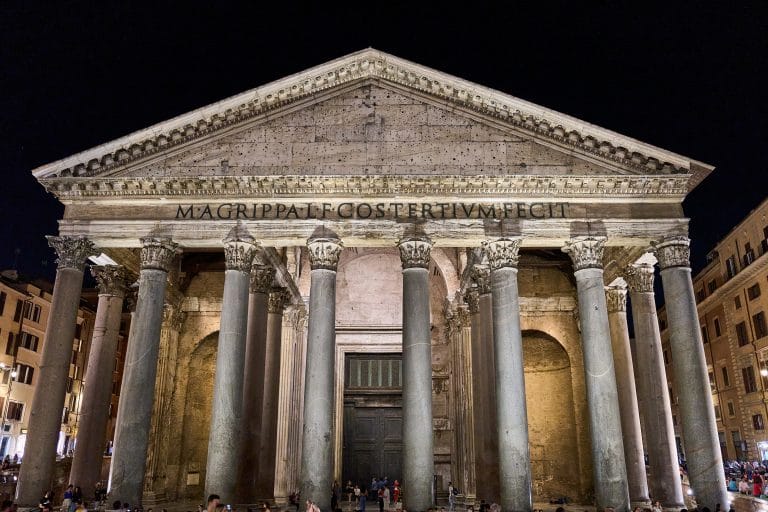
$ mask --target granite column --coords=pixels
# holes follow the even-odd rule
[[[664,239],[654,245],[654,252],[660,265],[670,336],[672,362],[677,381],[686,384],[677,386],[678,406],[681,419],[689,479],[699,508],[706,507],[713,511],[719,505],[726,510],[730,500],[727,493],[708,374],[691,275],[689,248],[690,240],[685,236],[673,236]]]
[[[114,447],[110,472],[109,499],[130,503],[134,509],[141,505],[152,413],[159,347],[168,272],[179,247],[166,237],[146,237],[141,239],[142,246],[138,296],[127,345],[116,426]]]
[[[267,333],[264,370],[263,403],[261,413],[260,460],[257,493],[260,499],[273,500],[275,492],[275,477],[277,446],[278,408],[280,385],[281,349],[283,312],[286,302],[290,300],[290,295],[285,288],[273,288],[269,294],[268,307]]]
[[[648,489],[645,466],[645,462],[636,389],[627,320],[626,305],[626,286],[623,282],[606,288],[607,306],[613,352],[621,421],[628,487],[630,499],[633,504],[639,506],[648,504]]]
[[[243,397],[243,392],[250,271],[255,252],[254,239],[241,224],[231,230],[224,242],[226,267],[216,362],[205,484],[205,495],[218,494],[224,503],[234,502],[241,453],[240,438]]]
[[[403,331],[402,336],[403,368],[403,483],[405,507],[413,512],[423,512],[433,507],[432,484],[434,465],[432,403],[432,371],[429,274],[430,254],[432,243],[428,237],[407,237],[398,242],[403,270]]]
[[[73,458],[69,481],[72,485],[80,486],[85,497],[94,495],[95,484],[100,480],[112,386],[114,364],[122,315],[122,309],[126,283],[126,273],[123,267],[115,265],[91,266],[91,272],[98,284],[99,294],[97,310],[86,373],[85,388],[83,393],[78,424],[77,445]]]
[[[255,503],[257,499],[256,490],[259,467],[261,462],[260,449],[260,439],[264,382],[264,363],[267,332],[268,296],[275,274],[274,268],[255,260],[251,268],[245,355],[241,426],[241,457],[238,481],[238,495],[240,503]]]
[[[680,508],[684,506],[672,415],[654,293],[654,267],[650,264],[637,264],[629,267],[626,278],[629,287],[635,336],[635,350],[637,366],[643,370],[638,373],[638,389],[644,408],[644,426],[647,439],[652,440],[647,447],[651,479],[649,483],[650,491],[654,501],[658,500],[667,508]]]
[[[568,241],[563,249],[572,259],[577,288],[584,360],[588,408],[589,412],[595,498],[595,505],[598,510],[611,506],[618,512],[627,512],[630,506],[622,434],[619,403],[614,366],[603,276],[603,265],[602,261],[605,238],[581,237]]]
[[[529,512],[532,508],[531,475],[523,355],[519,308],[519,295],[517,279],[517,268],[521,238],[500,238],[483,242],[483,247],[489,261],[493,310],[493,328],[497,424],[498,428],[498,459],[500,480],[501,506],[505,512]]]
[[[28,424],[27,445],[16,491],[16,501],[23,506],[37,506],[42,495],[52,487],[53,472],[69,373],[72,350],[82,287],[84,265],[87,258],[95,254],[93,243],[83,237],[51,237],[47,240],[58,254],[56,277],[44,344],[38,369]]]
[[[300,477],[300,491],[302,500],[313,500],[323,512],[331,511],[331,491],[333,480],[333,423],[334,401],[336,272],[343,243],[337,238],[312,238],[307,243],[311,269],[305,381],[304,409]]]

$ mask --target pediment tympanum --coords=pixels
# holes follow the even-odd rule
[[[33,174],[55,192],[62,190],[55,180],[72,178],[89,179],[237,176],[399,175],[510,176],[599,176],[689,176],[688,189],[696,185],[712,167],[513,97],[369,48],[227,99],[35,170]]]

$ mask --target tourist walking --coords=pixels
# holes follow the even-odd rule
[[[753,475],[753,497],[760,497],[762,493],[763,483],[763,478],[759,472],[755,471]]]
[[[455,498],[456,490],[453,485],[452,482],[449,482],[448,489],[449,512],[454,512],[455,506]]]

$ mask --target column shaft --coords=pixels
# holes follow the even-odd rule
[[[238,500],[242,503],[255,503],[257,499],[256,489],[260,460],[260,439],[264,382],[264,363],[267,332],[268,294],[274,275],[274,269],[266,265],[254,264],[251,270],[251,284],[248,311],[244,372],[241,426],[241,458],[238,481]]]
[[[427,237],[412,237],[399,240],[399,246],[403,271],[403,331],[402,335],[403,357],[403,474],[404,505],[407,509],[416,512],[423,512],[433,506],[432,485],[434,470],[434,452],[432,402],[432,370],[429,273],[431,242]]]
[[[333,428],[335,349],[336,266],[342,248],[339,239],[314,239],[309,241],[308,246],[312,268],[310,290],[306,361],[303,432],[300,475],[302,500],[313,500],[322,511],[330,511],[333,461]]]
[[[520,239],[500,239],[483,243],[490,264],[493,317],[493,338],[495,369],[496,405],[498,436],[498,459],[500,479],[501,506],[503,511],[526,512],[532,510],[531,475],[522,342],[520,323],[517,271],[518,254]]]
[[[141,505],[153,404],[164,302],[169,266],[176,250],[176,245],[166,239],[154,238],[145,238],[142,253],[142,267],[140,272],[137,304],[130,330],[126,353],[116,427],[109,486],[110,499],[126,502],[135,509]]]
[[[99,283],[100,292],[86,373],[86,385],[83,394],[78,425],[77,444],[72,463],[69,481],[72,485],[80,486],[84,496],[93,496],[95,485],[100,479],[112,385],[115,356],[122,314],[125,275],[122,267],[114,266],[92,267],[92,273]]]
[[[37,381],[34,391],[28,427],[27,445],[16,491],[16,501],[22,506],[36,506],[45,492],[52,488],[53,469],[61,424],[79,303],[83,279],[83,267],[85,260],[93,251],[93,245],[84,238],[50,237],[49,242],[59,254],[58,267],[41,359],[36,377]]]
[[[655,252],[660,264],[670,337],[672,361],[677,381],[678,404],[682,425],[689,478],[698,506],[715,510],[716,505],[727,508],[729,499],[726,487],[708,374],[691,276],[688,248],[689,240],[684,237],[676,237],[657,243]]]
[[[668,508],[679,508],[684,506],[672,415],[653,289],[653,267],[650,265],[632,266],[628,278],[635,334],[635,349],[637,365],[643,370],[638,373],[638,388],[644,407],[644,425],[646,437],[649,441],[647,445],[648,459],[651,477],[649,483],[651,496]]]
[[[630,507],[623,445],[619,403],[610,337],[610,332],[603,278],[602,257],[604,240],[590,238],[572,242],[564,250],[570,254],[574,264],[577,287],[585,370],[585,378],[590,421],[595,497],[595,505],[598,510],[611,506],[618,512],[626,512]]]
[[[619,402],[628,487],[630,499],[634,504],[647,504],[649,499],[640,421],[630,345],[626,311],[626,289],[622,287],[610,287],[607,292],[609,319]]]
[[[260,460],[257,493],[260,498],[272,500],[275,494],[275,475],[277,448],[278,406],[280,383],[282,327],[284,302],[289,297],[283,289],[276,289],[271,292],[269,298],[269,311],[267,327],[267,336],[264,378],[263,406],[261,412]]]
[[[250,275],[250,270],[254,252],[253,239],[239,226],[232,230],[225,242],[226,267],[213,393],[213,400],[205,482],[205,495],[219,494],[224,504],[234,502],[241,453],[240,440],[240,426],[242,412],[245,351]]]

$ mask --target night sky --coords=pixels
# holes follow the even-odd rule
[[[768,2],[718,2],[729,9],[674,2],[662,10],[637,10],[648,3],[580,2],[537,2],[537,8],[507,1],[488,8],[481,2],[441,3],[356,2],[350,9],[330,8],[331,2],[316,2],[312,8],[297,2],[207,2],[203,8],[191,2],[16,2],[0,3],[0,160],[3,182],[0,194],[0,269],[14,267],[27,276],[53,278],[55,257],[47,247],[43,235],[55,233],[63,209],[30,175],[32,169],[207,104],[369,46],[481,84],[716,166],[715,172],[690,194],[684,205],[691,224],[694,266],[700,269],[710,248],[767,195],[768,135]]]

